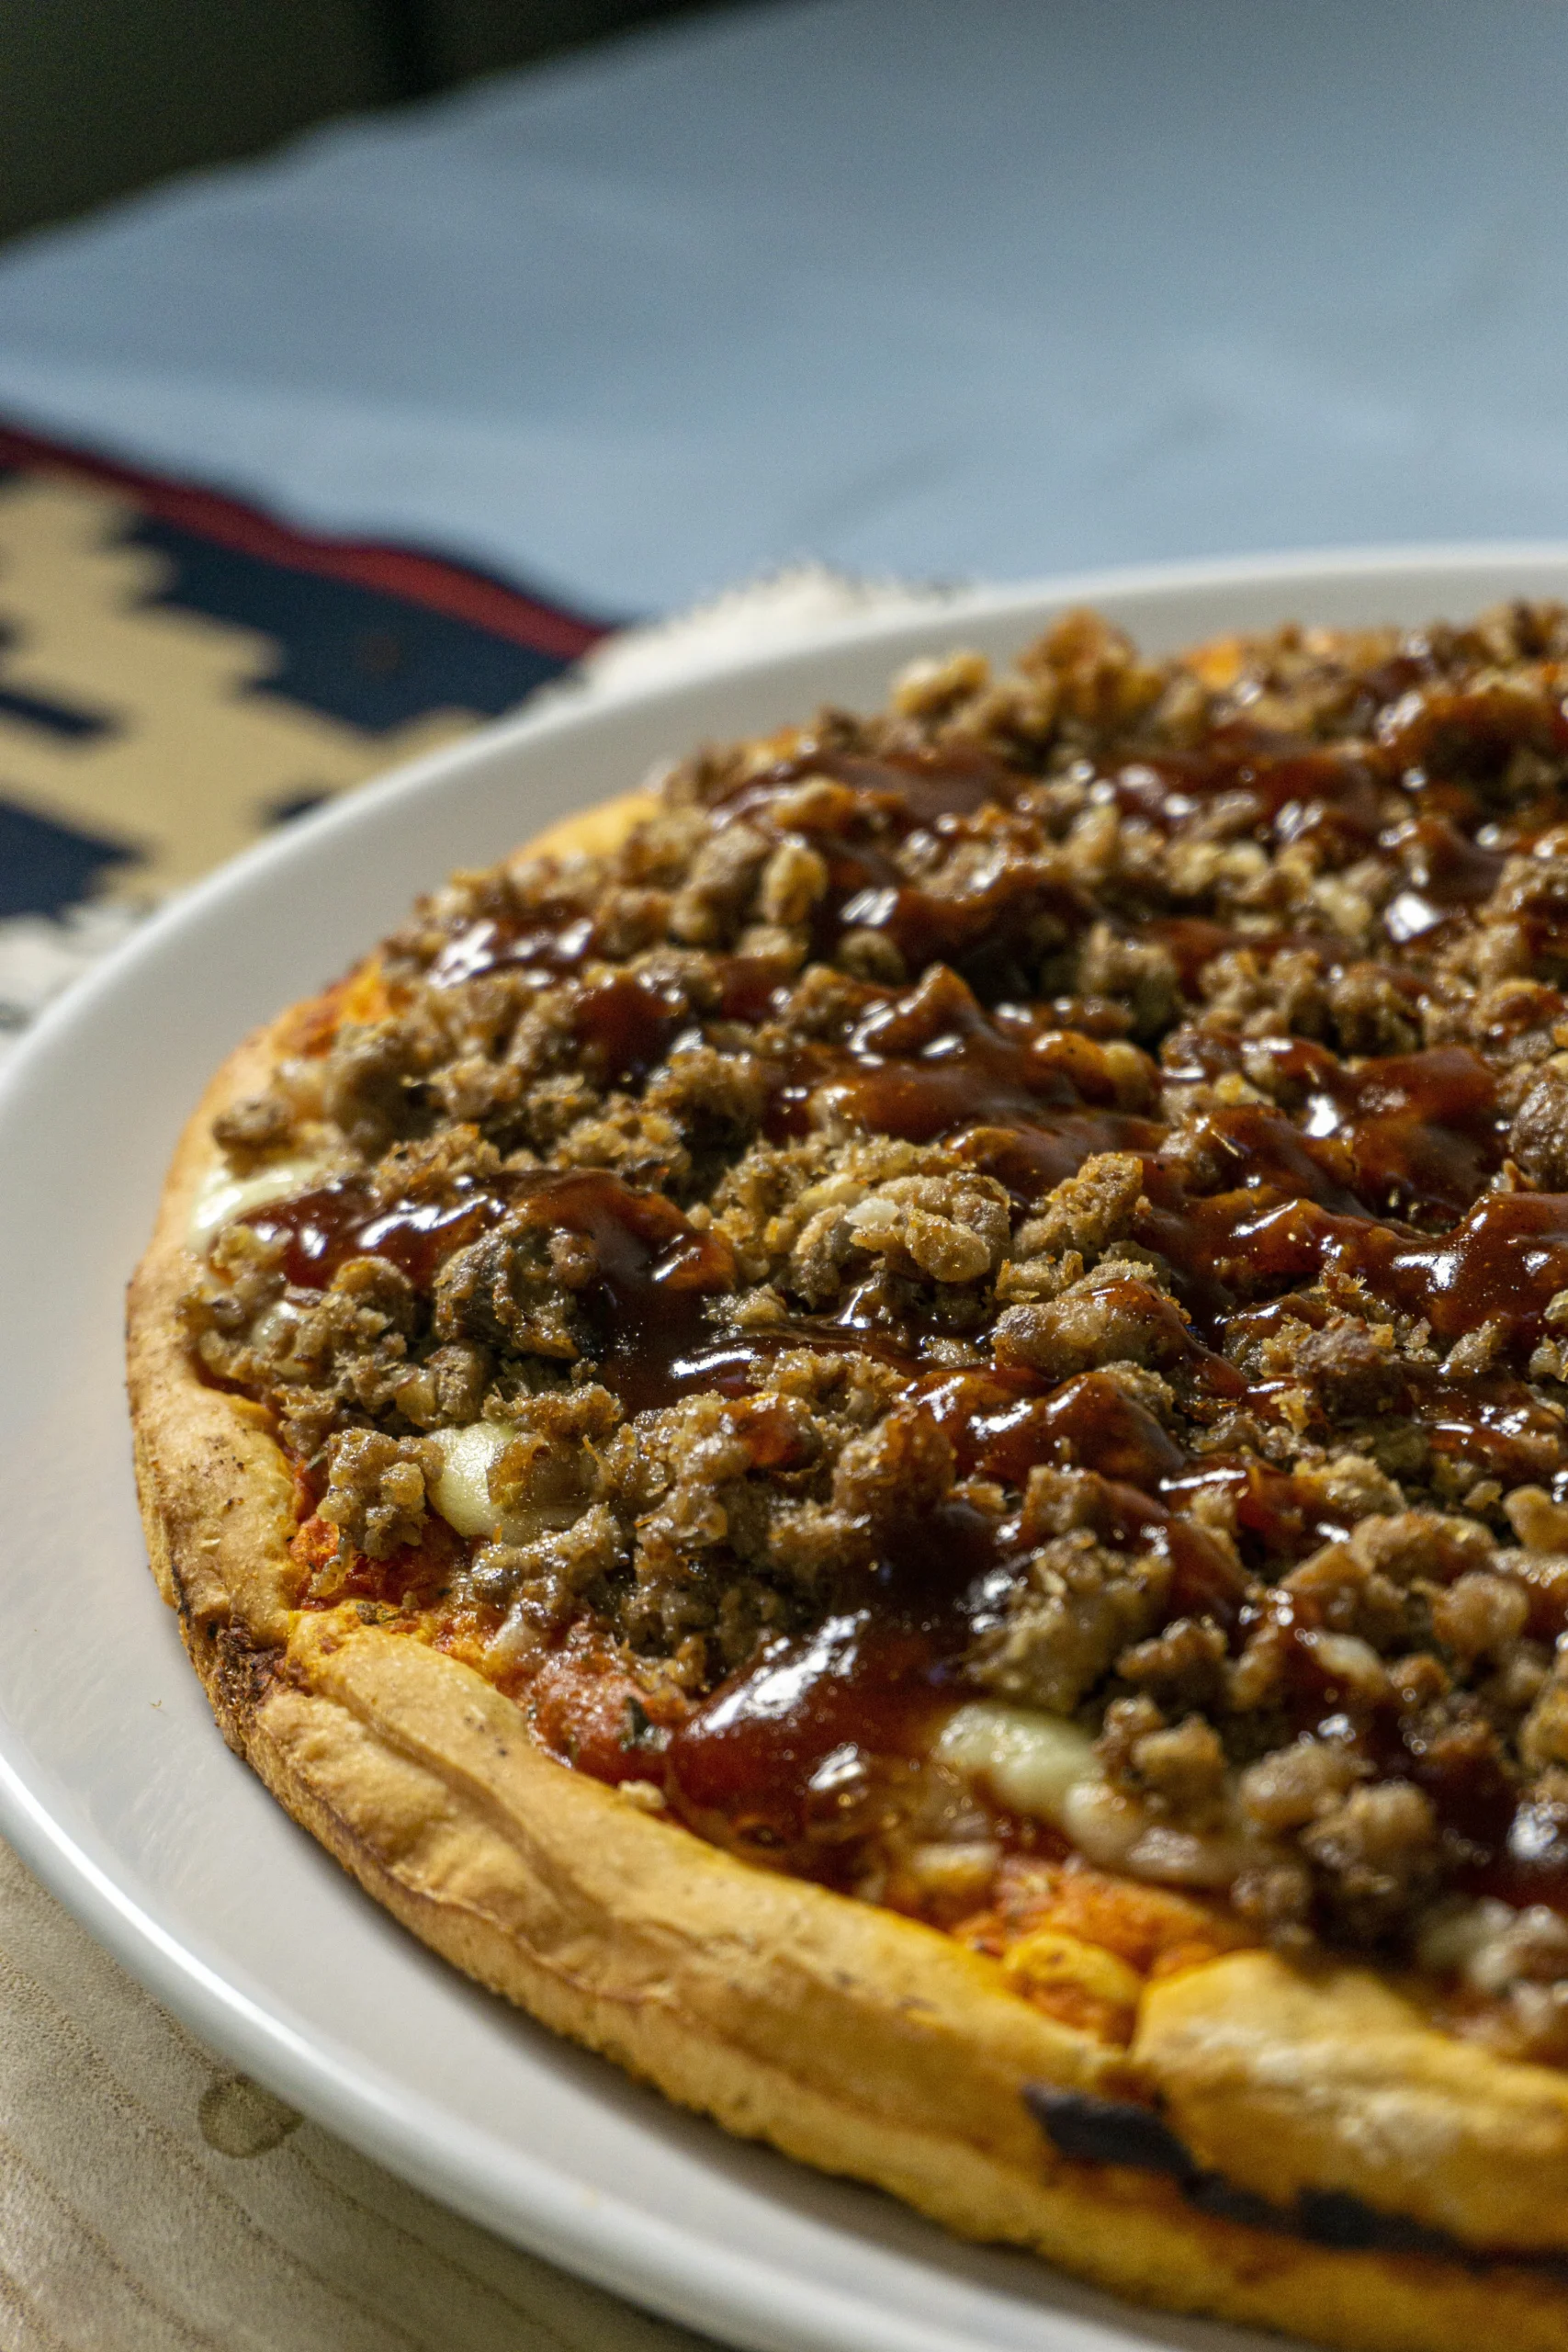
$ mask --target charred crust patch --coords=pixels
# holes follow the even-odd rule
[[[1022,2092],[1026,2106],[1058,2153],[1076,2161],[1122,2165],[1169,2175],[1185,2183],[1198,2169],[1184,2144],[1153,2109],[1131,2100],[1117,2100],[1043,2084],[1028,2084]]]
[[[1284,2209],[1201,2165],[1156,2110],[1135,2101],[1113,2099],[1043,2084],[1029,2084],[1023,2088],[1024,2104],[1057,2153],[1076,2162],[1124,2166],[1171,2177],[1187,2201],[1204,2214],[1337,2251],[1425,2255],[1482,2267],[1520,2265],[1568,2279],[1568,2260],[1556,2256],[1481,2252],[1409,2216],[1384,2211],[1345,2190],[1305,2189],[1292,2208]]]
[[[231,1744],[243,1747],[245,1735],[279,1673],[282,1654],[276,1647],[258,1645],[230,1625],[208,1623],[199,1638],[204,1655],[204,1675]]]

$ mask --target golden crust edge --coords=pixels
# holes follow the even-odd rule
[[[1029,2245],[1076,2276],[1148,2302],[1304,2333],[1356,2352],[1469,2352],[1476,2327],[1506,2320],[1520,2352],[1568,2346],[1568,2289],[1549,2273],[1431,2256],[1341,2252],[1196,2211],[1165,2178],[1059,2159],[1024,2115],[1020,2092],[1030,2079],[1113,2092],[1129,2062],[1042,2017],[987,1979],[988,1967],[921,1926],[728,1858],[531,1749],[522,1792],[496,1760],[454,1757],[424,1724],[413,1744],[392,1700],[392,1655],[415,1646],[366,1628],[333,1652],[288,1637],[293,1479],[258,1408],[199,1381],[178,1339],[172,1311],[191,1273],[186,1238],[191,1203],[213,1155],[212,1117],[266,1081],[292,1012],[247,1038],[211,1080],[175,1151],[152,1243],[130,1286],[127,1346],[138,1481],[151,1563],[226,1739],[362,1886],[431,1948],[551,2028],[608,2055],[682,2104],[823,2169],[886,2188],[965,2237]],[[1226,2145],[1226,2119],[1257,2127],[1236,2078],[1241,2036],[1216,2070],[1200,1978],[1211,1979],[1224,2013],[1235,1962],[1277,1968],[1264,1954],[1238,1954],[1178,1979],[1175,2027],[1140,2039],[1179,2122]],[[665,1946],[658,1997],[612,1986],[604,1968],[637,1928],[580,1861],[612,1832],[641,1890],[705,1880],[699,1939]],[[805,2007],[812,2022],[777,2050],[778,1990],[743,1923],[761,1910],[777,1925],[781,1887],[791,1932],[818,1951]],[[575,1872],[596,1967],[573,1969],[527,1941]],[[551,829],[536,847],[602,854],[649,808],[637,793]],[[504,1708],[527,1745],[516,1711],[465,1666],[422,1648],[453,1721]],[[1548,2170],[1568,2164],[1568,2086],[1540,2067],[1512,2067],[1561,2111]],[[990,2091],[1001,2101],[978,2132],[941,2128],[940,2119]],[[434,1870],[419,1865],[420,1837],[444,1805],[457,1807]],[[730,1972],[718,2004],[702,1940],[721,1920]],[[942,1980],[942,2029],[910,2036],[931,1976]],[[842,2052],[847,2029],[855,2039],[857,2098],[822,2051]],[[1485,2075],[1505,2062],[1418,2029]],[[466,1836],[479,1883],[457,1888],[452,1871]],[[1270,1995],[1266,1973],[1243,2002],[1266,2013]],[[1197,2052],[1194,2098],[1182,2102],[1185,2060]]]

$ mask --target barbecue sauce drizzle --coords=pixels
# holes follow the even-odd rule
[[[1264,1424],[1277,1406],[1268,1382],[1245,1384],[1222,1350],[1239,1321],[1325,1317],[1305,1290],[1332,1277],[1450,1340],[1491,1323],[1506,1369],[1466,1377],[1400,1363],[1383,1406],[1423,1423],[1431,1443],[1506,1483],[1568,1481],[1562,1417],[1517,1378],[1568,1276],[1568,1198],[1488,1189],[1502,1164],[1504,1127],[1493,1069],[1468,1047],[1446,1046],[1347,1066],[1310,1041],[1176,1031],[1136,1101],[1103,1049],[1129,1025],[1113,1004],[1032,998],[1030,974],[1104,910],[1005,858],[991,887],[953,899],[912,885],[888,848],[918,828],[952,831],[985,814],[998,827],[1030,779],[982,752],[873,760],[813,747],[721,801],[713,820],[767,828],[777,796],[807,774],[844,786],[835,827],[814,838],[829,866],[812,949],[830,961],[846,929],[881,932],[917,978],[907,988],[863,986],[863,1012],[843,1045],[792,1045],[773,1054],[764,1133],[782,1142],[822,1121],[920,1142],[942,1137],[1028,1208],[1097,1151],[1140,1152],[1147,1197],[1134,1238],[1163,1261],[1190,1322],[1178,1377],[1195,1418],[1216,1419],[1240,1397]],[[320,1291],[351,1256],[382,1256],[426,1290],[450,1252],[490,1233],[535,1226],[589,1238],[599,1271],[579,1301],[592,1334],[591,1371],[635,1414],[705,1390],[728,1398],[762,1468],[779,1467],[765,1412],[750,1403],[767,1362],[790,1348],[872,1352],[908,1374],[904,1411],[929,1416],[952,1442],[959,1473],[1021,1490],[1037,1464],[1096,1473],[1102,1542],[1163,1552],[1170,1566],[1170,1615],[1208,1615],[1236,1647],[1265,1614],[1288,1636],[1313,1630],[1265,1578],[1348,1528],[1319,1498],[1250,1452],[1189,1452],[1100,1373],[1054,1385],[1005,1362],[954,1369],[929,1360],[930,1332],[858,1308],[741,1334],[716,1329],[712,1306],[734,1283],[728,1246],[663,1197],[596,1171],[533,1170],[455,1182],[442,1200],[378,1204],[352,1178],[251,1213],[248,1223],[283,1246],[288,1282]],[[1028,1555],[1017,1517],[996,1521],[961,1495],[894,1532],[871,1570],[843,1577],[814,1634],[773,1642],[691,1713],[650,1762],[681,1815],[711,1838],[831,1882],[962,1685],[964,1655]],[[1432,940],[1492,892],[1503,855],[1478,844],[1475,796],[1447,786],[1390,827],[1388,773],[1331,750],[1272,745],[1236,727],[1197,752],[1127,762],[1099,787],[1120,808],[1171,832],[1221,793],[1250,795],[1259,840],[1318,832],[1404,865],[1384,924],[1394,950]],[[609,1083],[637,1085],[694,1023],[681,999],[602,963],[593,920],[564,911],[559,924],[484,919],[453,931],[428,975],[440,987],[508,968],[575,984],[578,1040]],[[1568,1909],[1568,1826],[1537,1818],[1495,1778],[1446,1785],[1384,1712],[1352,1725],[1376,1767],[1424,1784],[1470,1858],[1460,1883]],[[1258,1102],[1209,1114],[1204,1136],[1221,1180],[1198,1193],[1162,1154],[1161,1087],[1213,1080],[1261,1053],[1274,1064],[1292,1114]],[[1188,986],[1215,953],[1334,944],[1124,908],[1118,929],[1168,948]],[[706,1018],[753,1023],[760,1055],[781,975],[762,957],[732,956]],[[1292,1652],[1294,1729],[1345,1720],[1346,1699],[1299,1642]],[[1190,1515],[1200,1487],[1229,1491],[1248,1572],[1242,1575]],[[1563,818],[1555,798],[1513,830],[1519,846]],[[1529,918],[1537,953],[1568,930],[1551,910]],[[1415,1002],[1420,974],[1396,960],[1385,975]],[[1549,1640],[1562,1629],[1548,1607],[1535,1632]]]

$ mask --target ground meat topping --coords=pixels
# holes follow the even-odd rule
[[[183,1311],[202,1371],[262,1400],[302,1480],[304,1606],[388,1606],[531,1705],[546,1744],[744,1853],[946,1921],[984,1909],[1000,1867],[1108,1867],[1228,1904],[1229,1932],[1402,1955],[1517,2047],[1567,2053],[1568,1684],[1568,613],[1510,605],[1461,628],[1280,633],[1153,663],[1094,615],[1067,616],[1002,675],[974,652],[914,667],[877,717],[831,711],[765,742],[707,750],[666,778],[657,810],[615,853],[458,875],[305,1020],[272,1087],[216,1122],[230,1170],[246,1182],[306,1147],[332,1173],[222,1227]],[[1083,1786],[1051,1820],[1012,1813],[933,1757],[935,1733],[958,1701],[1057,1718],[1081,1742]],[[1474,1949],[1437,1928],[1461,1915],[1489,1923]],[[1084,1999],[1121,2015],[1105,1965]]]

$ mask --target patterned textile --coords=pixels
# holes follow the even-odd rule
[[[470,570],[419,552],[300,534],[239,503],[0,427],[0,1035],[18,1029],[48,997],[159,898],[210,868],[261,833],[396,763],[433,749],[515,705],[567,668],[604,633],[603,627]]]

